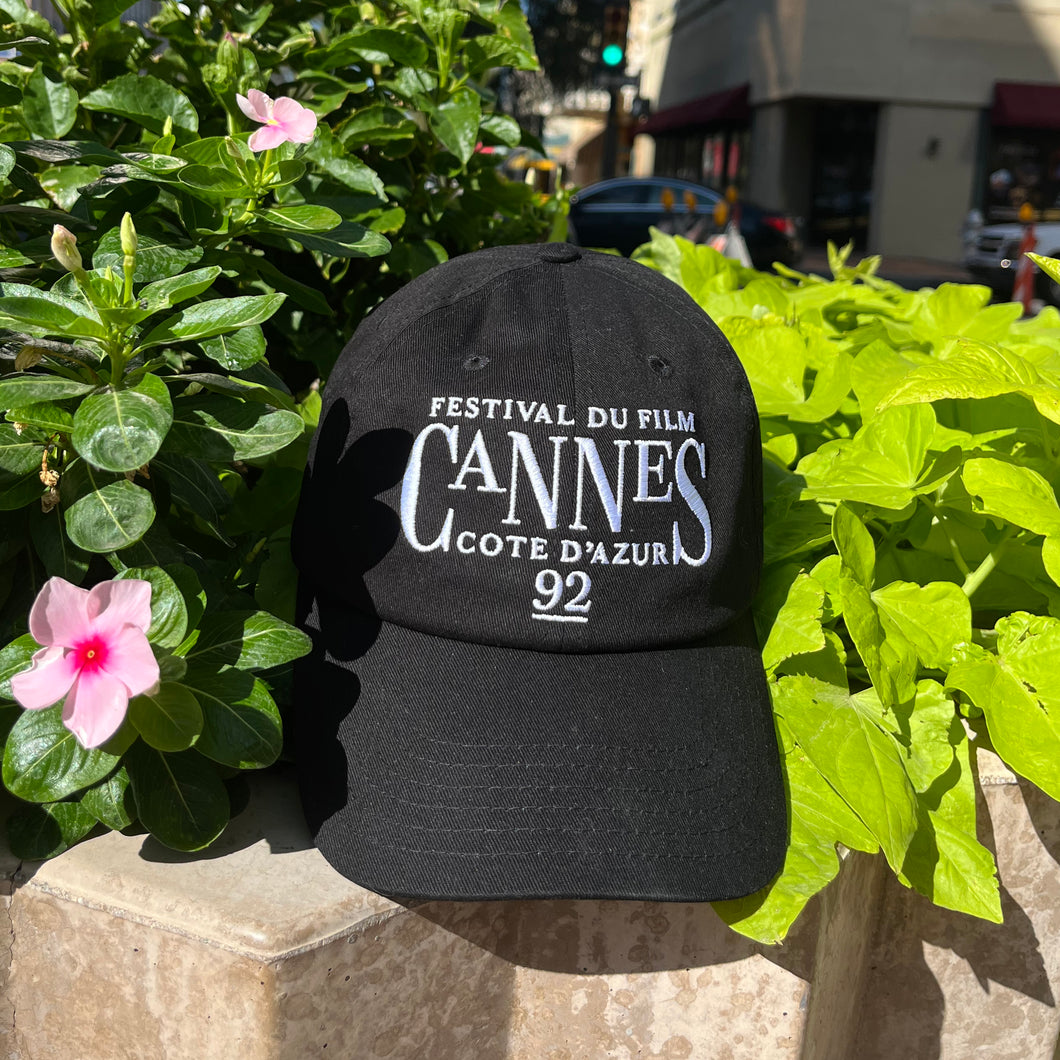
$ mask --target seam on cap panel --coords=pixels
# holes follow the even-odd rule
[[[409,329],[421,327],[426,318],[441,310],[448,308],[469,295],[483,291],[509,278],[513,273],[527,269],[538,263],[537,258],[528,262],[510,267],[501,272],[480,280],[467,284],[448,295],[445,301],[440,301],[423,310],[396,332],[375,355],[368,360],[356,362],[349,377],[349,383],[359,382],[362,376],[381,361]]]
[[[574,343],[574,331],[571,313],[571,300],[569,290],[571,271],[564,268],[560,273],[560,284],[563,295],[564,309],[564,321],[566,328],[567,348],[569,352],[569,364],[571,375],[573,401],[575,410],[581,410],[578,382],[578,372],[576,366],[576,353]],[[561,626],[560,650],[567,649],[571,633],[566,626]]]

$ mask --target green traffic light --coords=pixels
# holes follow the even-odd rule
[[[602,60],[605,65],[611,67],[617,67],[622,63],[624,56],[624,51],[620,45],[612,43],[604,47],[601,56]]]

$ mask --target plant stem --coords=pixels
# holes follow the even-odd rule
[[[953,536],[948,523],[935,504],[925,496],[924,500],[935,519],[945,535],[950,548],[953,559],[960,572],[967,579],[970,574],[970,569],[959,549],[957,542]]]
[[[974,571],[967,575],[962,586],[962,590],[969,599],[978,589],[995,568],[1008,544],[1017,529],[1013,526],[1007,526],[997,543]]]

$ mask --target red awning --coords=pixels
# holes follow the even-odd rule
[[[747,121],[750,115],[749,96],[749,82],[732,88],[661,110],[651,115],[641,124],[635,128],[636,133],[646,133],[654,135],[691,128],[699,128],[721,123]]]
[[[1060,129],[1060,84],[996,82],[991,112],[991,123],[995,126],[1055,129]]]

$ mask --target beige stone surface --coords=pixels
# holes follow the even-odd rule
[[[860,1003],[861,1022],[851,1055],[863,1060],[892,1060],[895,1056],[929,1060],[1055,1060],[1060,1026],[1060,815],[1056,803],[1030,785],[1017,779],[992,755],[980,751],[979,766],[984,795],[980,803],[980,840],[997,851],[1005,923],[996,925],[938,908],[886,875],[873,946],[872,965]]]

